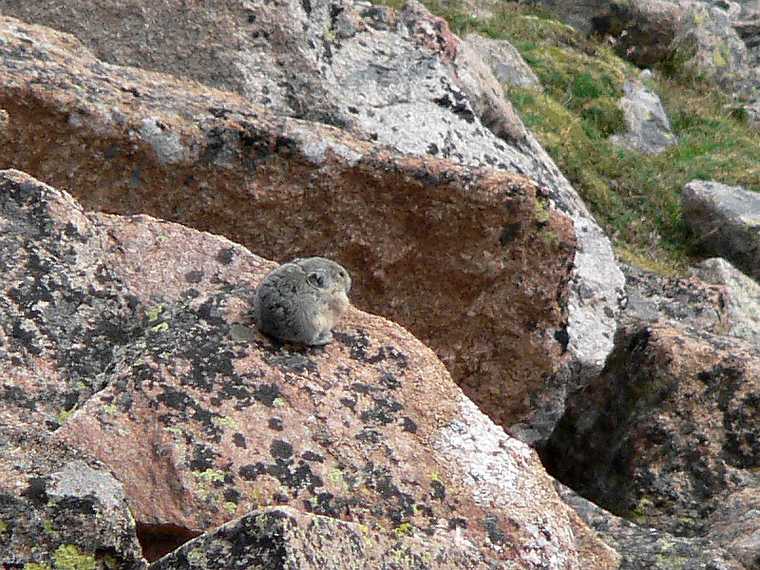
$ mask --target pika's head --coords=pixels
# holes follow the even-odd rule
[[[343,311],[349,304],[348,295],[352,286],[351,278],[347,270],[339,264],[331,260],[320,257],[305,258],[297,259],[293,261],[304,271],[307,284],[316,291],[325,295],[331,308],[339,313]]]

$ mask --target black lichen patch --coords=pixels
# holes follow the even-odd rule
[[[408,417],[404,417],[402,420],[402,429],[407,432],[412,433],[417,433],[417,425],[412,419]]]
[[[491,543],[498,545],[502,545],[506,543],[507,539],[506,535],[501,528],[497,517],[493,515],[487,515],[484,520],[483,526]]]
[[[316,452],[308,451],[303,452],[301,456],[305,461],[309,461],[323,463],[324,461],[324,457]]]
[[[34,477],[29,479],[27,488],[22,492],[22,496],[26,497],[34,504],[38,506],[46,504],[48,499],[46,491],[48,478]]]
[[[386,468],[369,463],[366,468],[365,480],[368,487],[376,491],[384,501],[384,505],[385,515],[396,524],[400,524],[410,519],[413,515],[415,511],[415,503],[414,498],[410,495],[401,491],[394,482],[392,477],[389,473]]]
[[[268,361],[269,364],[282,370],[287,373],[305,374],[306,373],[318,373],[318,368],[315,362],[303,354],[295,353],[288,353],[284,354],[278,354],[269,358]]]
[[[392,399],[379,397],[373,399],[373,408],[363,411],[360,415],[361,420],[365,422],[371,422],[386,425],[395,421],[399,411],[404,408],[400,403]]]
[[[246,439],[242,433],[235,433],[233,436],[233,442],[236,446],[240,448],[247,449],[247,446]]]
[[[443,501],[446,496],[445,487],[440,480],[432,480],[431,483],[431,497],[436,500]]]
[[[270,452],[273,457],[280,459],[288,459],[292,457],[293,453],[293,449],[292,445],[285,441],[281,440],[273,440],[270,446]]]
[[[273,383],[269,384],[261,384],[256,386],[253,390],[253,396],[256,401],[268,407],[274,407],[275,401],[281,398],[281,393],[278,385]]]
[[[203,280],[204,274],[202,271],[195,270],[188,272],[185,276],[185,280],[189,283],[195,284],[199,283]]]
[[[254,481],[262,475],[267,475],[277,479],[282,486],[289,489],[294,497],[298,495],[301,489],[307,489],[313,493],[317,487],[323,487],[323,480],[312,471],[310,466],[302,460],[294,461],[292,457],[292,447],[291,455],[286,458],[276,457],[273,463],[260,462],[243,466],[238,471],[241,478],[250,481]],[[277,452],[284,452],[284,449]]]
[[[734,408],[727,411],[724,416],[724,426],[726,430],[726,440],[724,446],[724,453],[729,463],[737,467],[748,469],[760,467],[760,394],[751,394],[746,397]]]
[[[215,458],[220,455],[207,446],[201,443],[195,443],[193,446],[193,453],[191,461],[189,463],[190,468],[194,471],[205,471],[215,467]]]
[[[277,431],[281,431],[284,429],[282,420],[279,418],[273,417],[269,419],[268,423],[268,427],[273,430]]]
[[[227,265],[231,264],[235,256],[235,248],[230,247],[220,249],[216,256],[216,260],[223,265]]]
[[[475,123],[475,116],[466,99],[463,94],[457,91],[451,91],[434,100],[436,104],[443,108],[448,109],[454,114],[461,118],[468,123]]]

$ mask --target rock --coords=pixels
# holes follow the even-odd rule
[[[733,187],[715,182],[693,181],[684,187],[682,195],[682,205],[684,221],[690,226],[700,247],[709,254],[722,257],[730,261],[756,280],[760,278],[760,195],[740,187]]]
[[[617,515],[685,538],[702,537],[742,560],[757,559],[760,551],[749,551],[755,543],[755,524],[739,524],[756,516],[755,501],[745,500],[760,491],[757,469],[760,460],[758,394],[760,387],[760,348],[742,340],[668,325],[630,322],[622,328],[604,374],[569,400],[568,410],[552,436],[543,455],[550,471],[585,497]],[[731,509],[732,528],[728,531],[719,525],[730,496],[736,499]]]
[[[718,505],[716,511],[711,515],[709,523],[710,534],[715,541],[725,545],[746,568],[753,568],[757,566],[758,556],[760,552],[760,518],[758,514],[760,510],[760,499],[756,487],[749,487],[730,494]]]
[[[693,69],[695,73],[729,89],[738,93],[751,93],[755,91],[760,77],[752,68],[747,46],[733,27],[731,13],[718,7],[695,3],[687,12],[675,37],[672,46],[673,53],[688,55],[683,65]]]
[[[503,95],[503,88],[493,74],[490,67],[484,63],[480,50],[463,41],[459,46],[453,65],[460,86],[480,122],[494,134],[501,139],[516,144],[525,142],[527,137],[526,129],[510,103]]]
[[[465,542],[438,542],[406,536],[402,531],[391,537],[374,531],[361,524],[346,522],[323,516],[306,514],[289,507],[273,507],[253,512],[226,524],[187,543],[177,550],[151,564],[150,570],[188,570],[194,568],[212,570],[227,570],[231,568],[281,568],[285,570],[309,570],[336,569],[357,570],[366,568],[381,569],[403,568],[436,569],[461,568],[483,569],[496,567],[482,561],[473,547]]]
[[[71,197],[14,170],[0,174],[0,265],[3,269],[0,321],[0,370],[13,370],[3,381],[3,420],[53,430],[51,441],[99,459],[120,482],[140,533],[143,550],[152,559],[173,549],[179,543],[257,509],[275,505],[358,523],[385,537],[408,536],[420,545],[419,556],[433,556],[441,543],[468,544],[483,565],[503,565],[507,559],[514,568],[615,568],[616,556],[561,502],[535,453],[526,445],[508,436],[463,395],[432,351],[398,325],[352,308],[334,332],[335,342],[323,348],[305,349],[270,340],[255,329],[249,313],[256,284],[276,265],[223,238],[144,216],[123,217],[85,212]],[[85,493],[114,509],[118,485],[78,463],[57,468],[50,487],[53,498]],[[65,413],[51,419],[61,394],[67,395]]]
[[[0,101],[17,101],[9,112],[16,127],[12,144],[1,149],[9,163],[46,181],[71,188],[89,208],[121,212],[146,212],[227,236],[279,261],[316,250],[363,269],[366,295],[358,304],[402,323],[435,349],[467,392],[497,420],[532,442],[546,437],[562,411],[566,390],[596,374],[610,351],[623,283],[610,243],[564,176],[500,97],[493,77],[443,22],[412,1],[403,11],[346,2],[241,2],[190,10],[179,0],[135,8],[135,0],[105,4],[91,0],[27,3],[0,0],[3,13],[71,30],[108,61],[170,72],[242,93],[247,100],[133,70],[110,68],[74,44],[72,38],[6,19]],[[570,269],[564,317],[546,322],[522,312],[528,331],[514,329],[503,310],[521,312],[519,298],[503,290],[508,303],[497,301],[492,290],[502,280],[491,246],[460,250],[466,236],[484,236],[477,205],[467,209],[479,222],[461,222],[449,251],[427,226],[451,229],[450,217],[461,208],[458,201],[436,205],[436,214],[398,202],[412,199],[404,186],[410,183],[420,189],[446,180],[451,164],[438,170],[417,166],[415,175],[399,175],[380,157],[440,157],[464,165],[457,185],[466,186],[474,168],[490,168],[533,177],[554,204],[573,221],[577,243],[569,261],[553,252],[548,266],[527,255],[537,267]],[[303,221],[282,219],[295,189],[290,180],[309,180],[311,200],[294,199],[313,235],[303,236]],[[503,274],[525,293],[534,285],[516,283],[544,273],[520,266],[518,242],[508,245],[515,266]],[[470,276],[450,277],[451,259],[468,260],[490,285],[473,287]],[[357,225],[327,223],[336,217],[332,200],[342,200]],[[544,302],[531,297],[530,307],[556,308],[556,281]],[[505,242],[512,240],[512,215],[497,224]],[[543,233],[546,243],[570,243],[554,229]],[[359,189],[364,180],[374,190],[349,197],[343,186]],[[511,327],[509,333],[493,331],[481,316],[490,315],[486,320]],[[386,223],[400,217],[404,227],[389,233]],[[475,332],[451,337],[465,323],[471,323]],[[53,142],[31,152],[41,133]],[[470,291],[458,315],[452,311],[465,290]],[[420,290],[420,275],[429,276],[431,290]],[[382,187],[386,199],[364,203]],[[187,53],[197,54],[198,65],[183,64]],[[81,13],[93,14],[85,30],[81,24]],[[40,116],[49,116],[56,128],[42,125]],[[413,268],[414,278],[407,289],[406,268]],[[495,205],[491,212],[503,217],[505,208]],[[525,348],[527,338],[533,337],[539,345]],[[366,220],[377,220],[378,229],[367,228]],[[525,383],[533,387],[515,392],[515,385]],[[425,257],[446,257],[444,265]],[[425,252],[424,239],[436,252]],[[523,364],[512,366],[518,353]],[[456,282],[456,292],[443,284]]]
[[[723,298],[723,304],[725,308],[724,330],[726,334],[745,339],[760,346],[760,284],[745,275],[734,267],[727,261],[721,258],[713,258],[702,261],[692,269],[692,273],[705,282],[725,286],[727,291]]]
[[[662,0],[636,0],[611,2],[600,0],[593,0],[581,2],[569,2],[562,0],[541,0],[541,4],[545,6],[561,19],[584,33],[595,33],[609,36],[613,38],[617,52],[641,67],[650,66],[671,55],[671,46],[685,13],[685,3]]]
[[[141,555],[134,520],[129,513],[122,485],[103,466],[90,458],[82,460],[83,452],[52,441],[48,433],[32,424],[28,426],[0,427],[0,559],[6,568],[70,568],[139,570],[148,567]],[[9,393],[20,392],[19,384],[6,380],[2,386],[3,409],[7,407]],[[7,368],[8,361],[5,357],[0,362],[0,369]],[[24,376],[24,369],[16,371],[16,376]]]
[[[623,111],[626,127],[626,133],[611,136],[611,141],[626,148],[647,154],[659,154],[677,142],[672,132],[669,121],[658,95],[648,88],[639,80],[628,80],[624,83],[624,96],[618,104]]]
[[[629,266],[623,266],[627,281],[626,287],[627,303],[623,315],[624,320],[649,323],[666,322],[681,327],[721,335],[727,332],[727,323],[730,318],[726,305],[729,293],[721,284],[710,285],[713,281],[704,282],[695,277],[687,278],[670,278]]]
[[[489,38],[475,33],[470,33],[464,39],[464,43],[477,51],[491,69],[496,79],[503,84],[518,87],[542,89],[538,78],[519,53],[508,41]]]
[[[607,544],[621,555],[619,570],[671,570],[675,568],[682,568],[712,570],[745,570],[745,566],[728,552],[706,539],[698,537],[691,538],[679,537],[656,529],[639,526],[622,518],[615,516],[582,497],[564,485],[557,483],[557,490],[568,505],[572,506],[585,522],[594,529]]]

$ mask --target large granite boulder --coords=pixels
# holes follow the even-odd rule
[[[631,320],[619,331],[616,349],[599,379],[570,399],[568,410],[549,441],[544,457],[552,473],[585,497],[616,514],[634,522],[684,537],[703,538],[727,550],[751,569],[760,555],[755,518],[760,482],[757,471],[760,454],[760,400],[760,348],[746,341],[667,323],[649,324]]]
[[[84,518],[121,510],[120,491],[132,513],[146,557],[153,559],[193,537],[261,507],[287,505],[298,511],[354,522],[386,537],[408,537],[423,560],[448,542],[468,551],[448,568],[470,568],[470,552],[483,567],[546,568],[615,568],[617,558],[559,498],[535,453],[526,445],[508,436],[464,396],[431,350],[398,325],[352,308],[334,332],[336,341],[324,348],[301,348],[264,338],[253,326],[249,310],[256,284],[276,265],[223,238],[143,216],[124,217],[87,213],[69,196],[14,170],[0,173],[0,307],[0,367],[4,372],[1,406],[4,423],[52,431],[51,442],[99,459],[108,471],[83,462],[55,467],[50,484],[31,486],[48,494],[41,508],[54,509],[58,500],[82,505]],[[22,491],[39,470],[21,462],[14,487]],[[107,552],[129,552],[130,541],[108,535]],[[336,549],[351,538],[336,536]],[[118,528],[133,529],[131,517]],[[98,524],[117,525],[107,518]]]
[[[694,239],[698,246],[708,253],[722,257],[730,261],[756,280],[760,278],[760,194],[738,187],[729,186],[715,182],[693,181],[685,186],[682,195],[682,206],[684,219],[694,234]]]
[[[8,112],[12,135],[2,149],[4,164],[26,170],[46,181],[72,189],[87,207],[118,212],[145,212],[226,235],[278,261],[309,250],[327,253],[354,267],[367,286],[359,304],[406,325],[436,350],[461,384],[492,417],[530,441],[544,439],[562,412],[566,390],[599,372],[611,347],[623,282],[609,242],[566,179],[512,111],[490,69],[475,50],[452,35],[445,22],[412,1],[403,11],[346,1],[226,2],[190,9],[180,0],[149,4],[136,0],[103,3],[93,0],[22,2],[1,0],[2,13],[72,31],[104,60],[165,72],[238,92],[243,98],[127,68],[114,68],[98,61],[69,36],[5,19],[0,59],[0,106]],[[568,216],[576,232],[572,250],[549,261],[531,251],[522,256],[509,217],[495,226],[513,262],[501,272],[501,256],[477,240],[492,235],[482,211],[505,216],[503,204],[483,208],[468,187],[477,166],[533,177],[549,200],[535,212],[538,221],[555,208]],[[398,155],[446,158],[450,163],[419,161],[416,174],[389,168]],[[427,186],[458,185],[468,197],[428,202]],[[567,269],[557,298],[557,279],[545,294],[532,284],[537,277],[560,267]],[[532,246],[570,245],[570,230],[547,229]],[[533,313],[536,306],[566,315],[550,324]],[[522,294],[504,293],[504,302],[493,295],[506,277]],[[458,268],[463,262],[483,276],[483,287]],[[514,328],[504,310],[520,313],[523,324]],[[535,386],[515,395],[512,379]],[[465,210],[471,221],[450,222]],[[493,331],[487,320],[513,332]],[[520,296],[531,297],[529,310]]]

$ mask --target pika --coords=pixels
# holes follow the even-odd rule
[[[323,257],[297,258],[282,265],[268,274],[259,285],[255,293],[253,313],[257,328],[262,332],[277,339],[313,346],[325,345],[333,340],[331,330],[350,304],[348,296],[351,286],[351,279],[347,270],[337,263]]]

